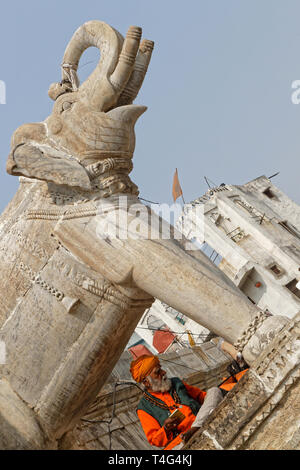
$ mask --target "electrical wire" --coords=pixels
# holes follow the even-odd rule
[[[178,366],[180,366],[191,370],[195,372],[199,372],[199,370],[188,366],[185,364],[180,364],[170,360],[165,359],[160,357],[160,359],[159,357],[160,362],[166,362],[174,364]]]
[[[116,401],[116,390],[117,386],[123,385],[136,386],[140,391],[144,392],[144,390],[137,382],[122,380],[120,380],[114,383],[113,396],[113,405],[112,412],[111,416],[109,420],[90,420],[85,418],[81,418],[81,422],[86,422],[92,424],[97,424],[102,423],[107,424],[108,428],[109,440],[109,450],[111,450],[112,444],[112,433],[111,426],[112,422],[115,417]],[[186,366],[186,364],[180,364],[173,361],[168,360],[160,358],[160,361],[164,361],[167,362],[172,363],[178,366],[183,366],[194,371],[198,372],[198,370],[190,367]],[[219,378],[220,374],[211,374],[209,378]],[[230,377],[228,377],[217,386],[221,385]]]
[[[214,188],[218,187],[219,186],[207,177],[205,175],[204,178],[209,188],[212,189],[209,183],[210,182],[213,184]]]

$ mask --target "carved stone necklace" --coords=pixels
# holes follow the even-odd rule
[[[147,392],[145,391],[143,395],[145,399],[149,401],[152,404],[161,408],[169,411],[178,408],[177,404],[180,404],[180,399],[175,389],[170,390],[170,394],[174,400],[176,404],[169,406],[153,396]]]

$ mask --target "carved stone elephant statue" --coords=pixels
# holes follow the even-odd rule
[[[89,21],[76,31],[67,47],[62,63],[62,82],[50,86],[49,95],[55,102],[52,113],[44,122],[23,125],[13,134],[7,166],[8,174],[20,176],[19,189],[1,217],[0,339],[6,343],[6,364],[1,366],[0,387],[0,448],[35,449],[56,448],[57,442],[80,419],[107,379],[131,336],[143,312],[158,298],[237,346],[250,366],[264,346],[270,333],[275,334],[289,321],[284,317],[266,318],[201,251],[185,249],[185,241],[175,237],[173,228],[150,211],[139,210],[138,188],[129,178],[135,144],[134,124],[146,107],[132,104],[143,82],[151,56],[154,42],[141,39],[141,28],[130,27],[125,40],[119,32],[101,21]],[[103,222],[113,214],[132,220],[140,213],[139,222],[145,233],[155,225],[157,237],[113,237],[105,231]],[[90,46],[99,47],[101,54],[99,64],[87,80],[80,86],[77,71],[81,54]],[[170,238],[161,237],[164,228],[170,229]],[[119,204],[125,198],[126,206]]]

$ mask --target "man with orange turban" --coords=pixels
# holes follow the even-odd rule
[[[205,392],[196,387],[191,386],[176,377],[168,378],[165,371],[161,367],[158,357],[156,356],[142,355],[131,363],[130,371],[134,380],[144,386],[144,393],[137,407],[137,413],[146,436],[150,444],[158,447],[162,447],[167,450],[174,449],[179,449],[183,447],[184,443],[203,423],[211,412],[223,398],[221,391],[216,387],[214,387]],[[172,417],[172,413],[177,410],[180,416]]]

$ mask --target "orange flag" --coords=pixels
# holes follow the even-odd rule
[[[177,168],[176,169],[173,180],[173,184],[172,193],[174,202],[175,202],[177,198],[183,195],[182,189],[180,185],[178,177],[178,173]]]

